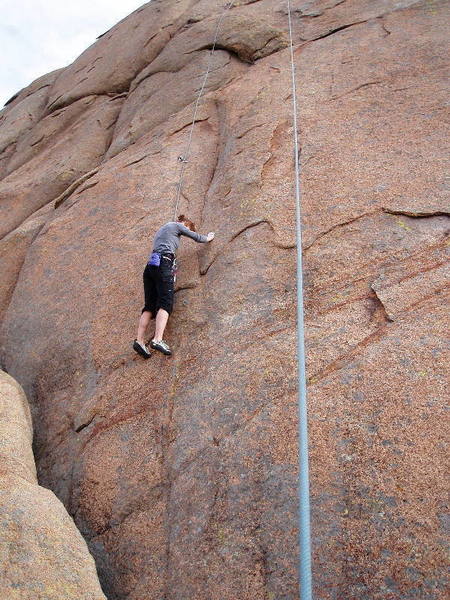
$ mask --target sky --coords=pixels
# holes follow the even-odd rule
[[[51,71],[68,65],[76,58],[103,33],[137,8],[145,4],[144,0],[0,0],[0,109],[7,100],[22,88],[28,85],[35,79]]]

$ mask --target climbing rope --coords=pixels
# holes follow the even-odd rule
[[[293,110],[293,131],[295,158],[296,219],[297,275],[297,349],[298,371],[298,414],[299,418],[298,431],[299,459],[299,480],[298,484],[299,502],[299,545],[300,551],[299,570],[300,600],[312,600],[310,521],[309,490],[308,445],[306,379],[304,336],[303,276],[302,252],[301,203],[300,172],[300,160],[297,121],[297,106],[296,75],[294,57],[291,10],[290,0],[287,0],[289,31],[292,86]]]
[[[194,108],[190,132],[185,153],[177,158],[180,163],[179,180],[177,190],[175,207],[173,219],[175,221],[176,220],[182,188],[185,170],[189,160],[194,129],[197,117],[198,108],[212,65],[214,52],[216,47],[220,26],[227,12],[234,5],[234,0],[225,5],[224,9],[218,20],[212,47],[210,53],[206,72],[205,73],[202,85],[198,94]]]

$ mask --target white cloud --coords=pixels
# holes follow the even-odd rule
[[[58,68],[66,66],[75,60],[100,35],[143,4],[144,0],[60,0],[1,0],[0,45],[2,52],[0,60],[0,107],[14,94],[38,77]]]

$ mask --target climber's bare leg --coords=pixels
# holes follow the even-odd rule
[[[169,314],[165,309],[160,308],[157,313],[156,319],[155,332],[153,340],[158,342],[162,340],[169,316]]]
[[[151,319],[151,311],[144,311],[141,315],[138,326],[137,338],[136,338],[139,343],[145,345],[145,339],[146,330],[148,326]]]

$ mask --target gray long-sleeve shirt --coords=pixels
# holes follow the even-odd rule
[[[180,241],[180,236],[183,235],[189,237],[197,242],[202,243],[207,242],[207,237],[192,231],[181,223],[177,222],[169,222],[164,225],[156,232],[153,245],[153,252],[161,253],[168,252],[176,254]]]

